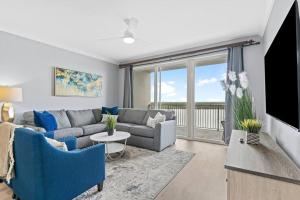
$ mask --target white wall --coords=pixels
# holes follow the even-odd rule
[[[92,58],[68,51],[30,40],[0,31],[0,85],[18,86],[23,88],[23,103],[16,103],[17,112],[33,109],[76,109],[95,108],[103,106],[119,105],[118,89],[119,71],[118,66],[96,59]],[[58,97],[54,96],[54,66],[72,69],[90,73],[95,73],[103,76],[103,95],[97,98],[75,97]]]
[[[125,73],[125,69],[123,68],[124,69],[119,69],[119,100],[118,98],[119,106],[122,107],[123,107],[124,90],[124,85]]]
[[[254,100],[254,105],[256,112],[257,117],[261,120],[265,120],[265,93],[264,72],[264,47],[262,43],[261,44],[247,47],[244,48],[244,62],[245,70],[247,71],[247,75],[249,79],[249,87],[253,96]]]
[[[133,73],[133,85],[134,95],[133,93],[134,106],[135,108],[144,109],[148,109],[149,102],[150,104],[151,102],[151,81],[150,72],[148,71],[144,71],[134,70]]]
[[[245,53],[245,58],[246,68],[252,61],[251,68],[247,68],[250,81],[252,85],[251,89],[254,91],[254,95],[256,102],[257,106],[262,109],[264,116],[264,126],[265,131],[269,133],[281,146],[287,153],[295,162],[300,167],[300,133],[296,130],[285,124],[266,114],[265,109],[264,77],[264,69],[263,64],[261,67],[261,62],[263,62],[263,58],[265,54],[270,46],[275,36],[286,16],[294,1],[295,0],[275,0],[273,9],[270,16],[263,38],[263,46],[257,47],[257,53],[253,52],[249,54]],[[253,63],[257,62],[257,64]]]

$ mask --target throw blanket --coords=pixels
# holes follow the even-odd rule
[[[14,166],[13,143],[14,139],[14,134],[15,128],[19,128],[23,126],[21,126],[10,123],[5,122],[1,124],[0,125],[0,177],[5,179],[9,184],[11,180],[14,176],[14,170],[13,172]]]

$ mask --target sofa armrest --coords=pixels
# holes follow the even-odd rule
[[[67,136],[69,137],[65,137],[57,139],[57,141],[64,142],[67,146],[69,151],[75,150],[76,148],[76,146],[77,138],[73,136]]]
[[[176,120],[169,120],[158,124],[155,128],[154,141],[154,150],[156,151],[160,151],[171,145],[175,143],[176,139]]]

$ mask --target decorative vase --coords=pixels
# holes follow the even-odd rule
[[[112,136],[114,132],[114,129],[108,129],[108,136]]]
[[[251,133],[247,132],[247,144],[259,144],[260,138],[259,137],[259,133]]]

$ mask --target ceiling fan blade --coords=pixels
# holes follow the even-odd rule
[[[153,43],[147,41],[140,38],[135,38],[137,42],[141,42],[149,46],[154,45]]]
[[[156,42],[151,41],[147,41],[143,39],[135,37],[136,40],[140,42],[142,42],[147,45],[150,46],[157,45],[159,42],[159,44],[163,44],[168,45],[169,43],[165,41],[154,41]]]
[[[125,18],[124,21],[128,28],[129,29],[132,31],[133,30],[137,28],[138,23],[138,19],[137,19],[133,17],[129,18]]]

